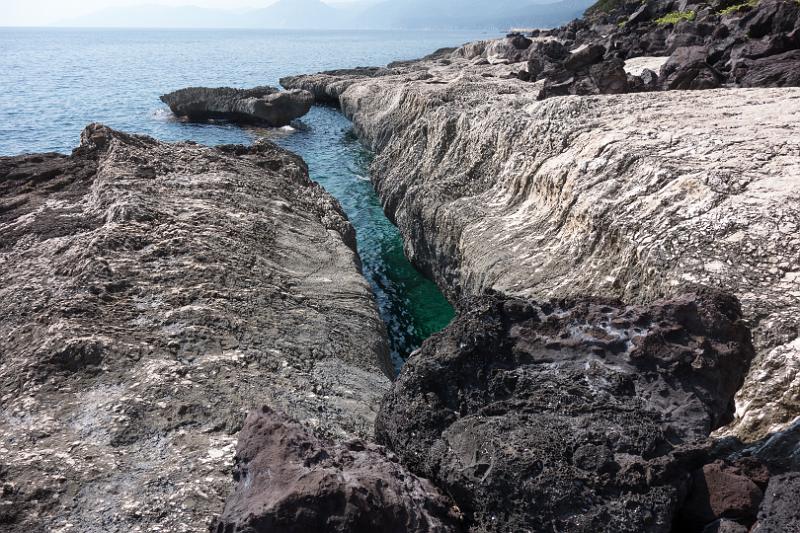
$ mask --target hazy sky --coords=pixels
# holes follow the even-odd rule
[[[0,0],[0,26],[30,26],[45,25],[91,13],[107,7],[148,4],[169,5],[175,6],[190,5],[212,8],[235,9],[266,7],[275,0]],[[344,0],[332,0],[327,3],[339,3]]]

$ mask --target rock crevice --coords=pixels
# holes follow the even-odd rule
[[[619,298],[627,302],[651,302],[701,284],[729,292],[740,299],[758,354],[738,398],[736,419],[727,430],[752,441],[785,427],[800,415],[800,399],[797,395],[800,286],[800,240],[796,239],[800,209],[797,201],[800,179],[800,89],[743,89],[552,98],[540,102],[534,85],[515,78],[512,65],[494,64],[484,58],[490,43],[477,43],[440,57],[399,64],[366,74],[361,70],[294,77],[281,80],[286,87],[307,88],[338,96],[343,112],[353,120],[356,133],[377,152],[371,176],[388,214],[404,236],[407,255],[424,272],[430,274],[453,302],[491,290],[509,295],[547,299],[589,294]]]

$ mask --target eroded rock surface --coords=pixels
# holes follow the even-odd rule
[[[235,475],[238,482],[236,491],[228,500],[224,513],[214,530],[218,533],[329,533],[418,532],[442,533],[462,531],[462,520],[458,509],[429,482],[408,472],[391,453],[376,445],[359,440],[336,444],[318,439],[298,424],[267,407],[252,413],[246,421],[237,446]]]
[[[518,79],[519,65],[496,62],[487,43],[480,41],[433,59],[398,64],[375,72],[352,71],[287,78],[281,82],[290,88],[309,88],[339,98],[342,109],[353,120],[357,133],[378,152],[371,174],[387,213],[402,231],[408,256],[444,289],[452,301],[489,290],[539,299],[585,294],[616,297],[628,302],[646,302],[683,292],[688,285],[700,284],[720,288],[739,297],[759,354],[737,399],[736,421],[726,430],[753,441],[786,427],[800,415],[800,268],[800,89],[674,91],[591,97],[563,97],[538,102],[539,86]],[[548,52],[556,58],[564,51],[555,46]]]
[[[377,439],[396,452],[415,473],[430,477],[453,497],[467,517],[470,531],[527,532],[668,532],[689,485],[690,473],[704,463],[703,441],[712,430],[729,421],[733,413],[733,396],[743,379],[754,350],[735,299],[717,294],[688,294],[648,306],[624,306],[618,302],[601,300],[557,301],[540,304],[527,299],[494,297],[470,300],[452,325],[426,342],[410,360],[384,400],[376,425]]]
[[[303,160],[271,144],[216,149],[190,144],[167,144],[94,125],[84,130],[80,147],[70,156],[47,154],[0,158],[0,485],[2,490],[1,522],[3,531],[173,532],[205,530],[229,493],[236,435],[248,411],[263,404],[274,405],[335,441],[370,435],[380,399],[388,384],[378,362],[391,372],[384,332],[369,286],[360,273],[353,230],[336,201],[310,180]]]
[[[313,95],[307,91],[297,90],[284,91],[271,87],[259,87],[252,89],[214,88],[201,88],[194,87],[179,90],[162,96],[161,100],[168,105],[175,115],[197,121],[203,121],[211,119],[222,119],[245,124],[260,124],[275,127],[285,126],[308,113],[314,101]]]
[[[758,516],[758,521],[753,529],[754,533],[782,533],[800,530],[800,472],[793,472],[777,476],[772,478],[765,492],[765,499]]]

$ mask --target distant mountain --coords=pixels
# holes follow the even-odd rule
[[[350,11],[329,5],[317,0],[278,0],[277,2],[265,8],[247,12],[244,16],[249,26],[282,29],[322,29],[349,28]]]
[[[149,4],[133,6],[108,7],[87,15],[62,21],[56,26],[92,27],[164,28],[201,28],[224,27],[240,27],[241,21],[241,14],[225,10],[209,9],[193,6],[181,6],[177,7]]]
[[[250,28],[295,29],[480,29],[505,30],[514,27],[546,27],[557,26],[581,15],[594,0],[562,0],[552,3],[541,3],[546,0],[364,0],[360,2],[340,3],[317,0],[279,0],[264,8],[238,12],[225,10],[207,9],[192,6],[170,7],[148,4],[137,6],[104,9],[89,15],[60,22],[59,26],[93,27],[168,28]]]
[[[547,27],[556,26],[578,17],[592,4],[595,0],[563,0],[552,3],[542,3],[542,1],[496,0],[489,2],[482,0],[388,0],[365,10],[357,19],[357,27],[420,29],[498,29],[503,30],[515,27]]]

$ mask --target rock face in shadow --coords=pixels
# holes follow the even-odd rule
[[[258,87],[253,89],[213,88],[187,88],[170,93],[161,97],[162,101],[167,104],[175,115],[195,121],[204,121],[212,119],[221,119],[239,123],[263,125],[274,127],[285,126],[308,113],[314,101],[313,95],[307,91],[299,90],[282,91],[272,87]]]
[[[271,404],[335,440],[371,435],[379,401],[389,382],[380,369],[381,360],[391,372],[384,328],[369,287],[360,272],[353,229],[335,200],[310,180],[302,159],[272,144],[210,148],[189,143],[169,144],[92,125],[83,132],[81,146],[70,156],[47,154],[0,158],[0,442],[1,529],[11,532],[64,531],[68,524],[84,532],[195,531],[206,529],[229,493],[236,435],[249,411],[257,405]]]
[[[792,472],[771,478],[765,493],[765,499],[758,516],[758,521],[752,531],[756,533],[782,533],[800,530],[800,472]]]
[[[404,235],[406,253],[420,270],[432,277],[452,301],[494,290],[505,294],[544,299],[584,295],[616,297],[628,302],[646,302],[683,292],[693,283],[714,287],[736,295],[752,328],[758,355],[739,397],[735,422],[724,430],[753,442],[792,423],[800,414],[800,268],[800,240],[795,235],[800,217],[800,89],[744,89],[664,92],[538,100],[537,88],[515,76],[522,65],[490,64],[486,42],[468,44],[444,58],[405,63],[367,76],[358,70],[283,79],[287,88],[313,87],[336,96],[359,136],[378,152],[370,174],[387,213]]]
[[[300,425],[266,407],[250,414],[240,434],[236,457],[235,477],[238,483],[235,492],[228,500],[223,514],[214,530],[218,533],[327,533],[420,532],[441,533],[462,531],[461,516],[450,500],[443,496],[431,483],[408,472],[393,455],[384,451],[381,447],[358,440],[337,444],[320,440],[309,433]]]
[[[382,404],[376,426],[377,439],[392,449],[413,472],[430,478],[451,495],[467,517],[470,531],[667,532],[689,485],[690,473],[703,464],[702,442],[715,429],[732,419],[734,394],[742,382],[753,353],[749,332],[742,321],[738,304],[732,297],[706,293],[685,295],[646,306],[625,306],[617,302],[596,299],[539,303],[526,299],[494,296],[470,300],[454,323],[425,343],[409,361]]]

